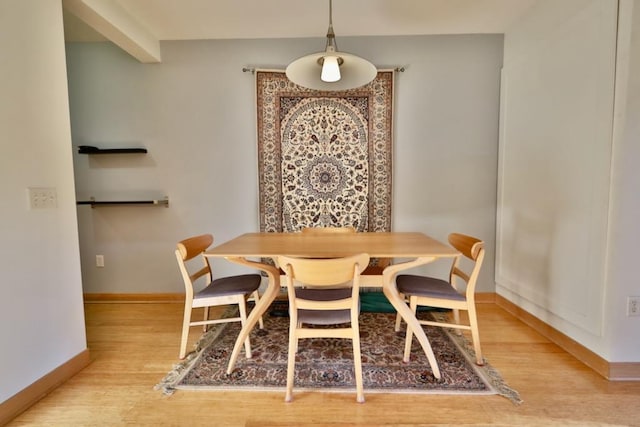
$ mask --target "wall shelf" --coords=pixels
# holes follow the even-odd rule
[[[113,206],[161,206],[168,207],[169,203],[168,196],[157,200],[157,193],[153,196],[147,197],[143,194],[142,198],[136,198],[132,200],[98,200],[94,197],[90,197],[88,200],[76,200],[77,205],[88,205],[92,207],[90,208]],[[94,146],[80,145],[78,148],[78,153],[81,154],[93,155],[100,154],[120,154],[135,153],[143,154],[147,153],[147,148],[122,148],[102,149]]]
[[[106,206],[115,206],[136,205],[161,206],[168,207],[169,203],[168,196],[163,199],[135,200],[108,200],[110,201],[95,200],[94,198],[90,198],[90,200],[83,200],[77,201],[77,205],[90,205],[92,208]]]
[[[91,146],[80,145],[78,148],[78,153],[81,154],[93,155],[106,154],[115,154],[138,153],[147,153],[147,148],[122,148],[106,149],[102,149],[97,147]]]

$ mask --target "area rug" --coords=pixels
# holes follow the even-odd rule
[[[519,395],[504,382],[498,372],[487,361],[482,368],[473,363],[473,350],[467,340],[443,328],[429,327],[424,328],[441,370],[441,380],[435,379],[422,349],[414,338],[410,363],[403,363],[404,332],[395,333],[394,328],[395,315],[391,313],[361,313],[360,326],[363,377],[365,393],[409,393],[503,395],[518,405],[521,401]],[[242,352],[232,373],[226,374],[227,364],[240,327],[237,322],[220,325],[204,334],[194,350],[155,387],[169,395],[178,390],[209,390],[284,391],[286,383],[289,317],[264,315],[264,330],[255,329],[250,335],[253,357],[247,360]],[[355,392],[351,340],[314,338],[301,340],[296,358],[294,391]],[[448,313],[422,312],[417,316],[444,316]]]
[[[317,91],[301,87],[288,80],[284,72],[256,70],[256,84],[260,230],[264,232],[294,232],[308,226],[353,226],[358,231],[390,231],[391,224],[393,71],[380,71],[372,82],[360,88],[342,91]]]

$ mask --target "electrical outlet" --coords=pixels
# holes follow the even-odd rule
[[[640,296],[631,296],[627,298],[627,316],[640,316]]]
[[[102,255],[96,255],[96,267],[104,267],[104,256]]]
[[[55,188],[39,188],[31,187],[28,188],[30,208],[33,209],[40,209],[57,208],[57,196]]]

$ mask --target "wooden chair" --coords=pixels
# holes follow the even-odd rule
[[[345,226],[343,227],[306,227],[301,229],[302,234],[320,235],[330,233],[356,233],[357,231],[353,226]],[[370,260],[370,264],[362,273],[362,275],[381,275],[384,268],[391,264],[391,258],[375,258]]]
[[[483,365],[475,303],[475,289],[478,276],[484,257],[484,242],[474,237],[456,233],[448,235],[448,242],[463,255],[473,262],[470,273],[465,272],[460,266],[460,256],[454,259],[450,272],[449,281],[430,277],[415,275],[397,275],[396,280],[398,291],[408,299],[411,310],[415,314],[418,306],[424,306],[453,309],[454,323],[449,323],[421,320],[420,324],[427,325],[454,328],[461,334],[461,329],[470,330],[472,337],[477,365]],[[404,355],[404,360],[409,360],[411,346],[413,334],[411,329],[407,327]],[[459,310],[467,310],[469,319],[469,325],[461,324]],[[399,332],[401,317],[397,314],[395,330]],[[466,289],[459,286],[458,279],[466,282]]]
[[[183,360],[186,355],[186,348],[190,326],[202,325],[205,332],[208,325],[239,321],[244,325],[247,317],[246,300],[252,294],[255,301],[259,300],[258,288],[261,282],[261,276],[257,274],[250,274],[226,277],[213,280],[211,267],[207,258],[202,255],[213,244],[213,237],[210,233],[185,239],[178,243],[175,253],[185,286],[185,305],[179,358]],[[236,304],[239,309],[239,317],[209,319],[209,307]],[[191,321],[192,308],[204,308],[204,319],[200,321]],[[251,358],[251,351],[249,337],[245,342],[245,350],[247,358]],[[202,290],[195,292],[194,285],[200,282],[205,282]],[[198,257],[201,261],[203,266],[198,269],[192,266]],[[264,326],[261,318],[260,319],[260,329]],[[189,270],[195,270],[192,274]]]
[[[317,259],[294,258],[282,256],[278,258],[278,263],[285,270],[289,304],[290,324],[286,392],[285,402],[292,401],[294,378],[295,359],[299,339],[304,338],[322,337],[351,339],[353,346],[357,402],[364,402],[359,329],[359,282],[361,273],[369,263],[369,257],[366,253],[343,258]],[[305,327],[305,325],[338,325],[347,323],[351,325],[338,328]],[[295,283],[301,283],[306,287],[298,287]]]

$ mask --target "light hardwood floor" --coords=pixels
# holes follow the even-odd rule
[[[11,422],[10,426],[104,426],[131,425],[176,426],[186,425],[267,427],[286,426],[401,426],[450,425],[499,426],[525,425],[532,426],[601,426],[611,425],[640,426],[640,382],[609,382],[494,304],[479,304],[480,333],[485,357],[502,375],[509,385],[519,391],[524,402],[520,407],[499,396],[421,395],[397,394],[367,394],[365,404],[356,404],[351,392],[346,394],[297,392],[293,403],[284,403],[284,393],[178,391],[170,397],[154,390],[154,386],[172,367],[178,358],[182,305],[175,303],[130,304],[124,303],[95,303],[86,305],[87,332],[92,364]],[[199,338],[200,328],[192,328],[189,346]]]

